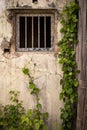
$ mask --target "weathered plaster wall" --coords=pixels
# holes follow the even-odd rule
[[[39,53],[41,52],[30,52],[32,53],[26,52],[23,53],[19,52],[15,52],[13,45],[11,47],[11,52],[9,53],[5,53],[5,55],[1,46],[0,49],[0,103],[5,104],[6,104],[9,102],[9,98],[8,94],[10,90],[19,90],[20,92],[20,99],[23,100],[23,104],[26,109],[30,108],[34,108],[35,104],[35,102],[33,98],[30,94],[27,87],[28,83],[28,79],[22,72],[22,68],[25,66],[29,68],[30,70],[30,72],[35,79],[35,82],[40,89],[41,87],[40,98],[41,96],[41,101],[43,105],[43,111],[48,111],[49,113],[49,121],[48,119],[49,130],[56,130],[54,127],[54,122],[57,121],[58,121],[59,125],[61,124],[60,117],[60,107],[61,107],[63,103],[59,100],[59,94],[61,90],[61,87],[59,82],[61,78],[61,67],[58,63],[58,57],[56,57],[54,56],[54,52],[47,53],[45,52]],[[57,8],[60,13],[67,1],[71,1],[69,0],[38,0],[38,4],[36,4],[32,3],[32,0],[0,0],[0,47],[4,37],[5,38],[9,41],[9,43],[12,36],[12,26],[10,22],[8,22],[8,12],[6,9],[6,8],[15,7],[18,5],[23,6],[27,5],[33,8],[46,8],[50,7]],[[61,27],[59,19],[58,18],[57,25],[57,37],[59,41],[61,39],[61,35],[59,31]]]

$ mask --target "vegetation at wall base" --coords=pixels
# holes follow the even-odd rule
[[[11,104],[6,104],[8,105],[2,106],[0,108],[0,130],[20,130],[21,125],[20,124],[21,120],[21,116],[26,113],[25,112],[23,105],[22,107],[22,101],[20,101],[18,100],[19,92],[20,91],[10,91],[9,94],[10,94],[10,98]]]
[[[79,8],[78,4],[76,0],[73,0],[67,7],[66,6],[62,12],[62,17],[61,22],[62,26],[61,30],[60,30],[63,35],[63,37],[59,43],[60,48],[60,52],[59,57],[60,58],[59,63],[62,64],[63,77],[60,81],[61,87],[62,85],[62,90],[60,94],[60,99],[62,99],[64,103],[64,108],[61,108],[61,113],[62,125],[61,130],[73,130],[73,120],[75,119],[77,111],[77,102],[78,98],[77,91],[78,86],[77,73],[79,73],[79,70],[77,70],[77,64],[76,66],[75,56],[76,52],[75,51],[75,47],[77,44],[78,43],[77,38],[77,34],[78,28],[77,30],[78,20],[78,12]]]
[[[19,98],[19,91],[12,91],[8,92],[10,93],[10,99],[11,103],[4,106],[1,105],[0,108],[0,130],[48,130],[48,128],[46,124],[46,122],[48,118],[48,112],[42,112],[42,104],[40,102],[39,94],[40,90],[41,89],[37,88],[34,82],[34,78],[30,76],[29,69],[25,68],[23,68],[23,73],[29,77],[29,82],[28,87],[31,94],[35,97],[36,101],[36,105],[34,109],[30,109],[26,112],[25,113],[25,109],[22,104],[22,101],[19,101],[18,96]]]

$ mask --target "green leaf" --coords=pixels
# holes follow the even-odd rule
[[[37,122],[33,125],[35,126],[35,130],[39,130],[40,126],[39,122]]]
[[[29,69],[27,68],[23,68],[22,70],[25,75],[28,75],[29,73]]]
[[[69,115],[69,113],[68,112],[64,112],[63,114],[62,112],[61,118],[65,120],[67,120],[67,119]]]
[[[67,91],[67,92],[70,96],[73,92],[73,89],[71,88],[70,87]]]
[[[47,126],[43,125],[42,130],[48,130]]]
[[[28,117],[32,117],[33,113],[33,110],[31,109],[29,109],[27,113]]]
[[[35,89],[36,85],[34,83],[30,83],[29,86],[30,89]]]
[[[39,103],[35,106],[39,109],[43,108],[41,107],[43,106]]]
[[[42,113],[43,119],[47,119],[49,115],[48,112],[44,112],[46,113]]]
[[[74,74],[71,72],[69,72],[69,76],[72,76]]]
[[[77,72],[79,75],[80,71],[81,70],[76,70],[76,74]]]
[[[74,86],[77,87],[79,86],[77,85],[79,85],[77,80],[74,81]]]

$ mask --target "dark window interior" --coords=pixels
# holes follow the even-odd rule
[[[27,46],[28,48],[32,48],[32,17],[27,17]]]
[[[44,17],[40,17],[40,48],[44,48]]]
[[[49,17],[46,17],[46,47],[49,48],[51,47],[51,17],[47,16]]]
[[[34,48],[38,48],[38,17],[34,17],[33,20],[33,26],[34,24],[33,29],[33,34],[34,44]]]
[[[19,37],[20,44],[20,48],[25,48],[25,17],[20,17],[20,39]]]

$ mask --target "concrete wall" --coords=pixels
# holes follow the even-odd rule
[[[15,45],[12,40],[12,36],[13,32],[12,33],[13,28],[12,23],[9,22],[8,17],[9,12],[6,10],[7,8],[16,7],[16,5],[23,6],[27,5],[33,8],[57,8],[60,13],[66,3],[67,2],[71,0],[38,0],[38,4],[36,4],[32,3],[32,0],[0,0],[0,103],[3,104],[7,104],[9,101],[9,96],[8,94],[10,90],[19,90],[20,92],[20,99],[23,100],[23,104],[26,109],[30,108],[34,108],[35,104],[34,98],[30,94],[27,87],[28,83],[28,79],[22,72],[22,68],[25,66],[29,68],[31,74],[34,78],[37,85],[41,90],[40,95],[41,101],[43,105],[43,111],[48,111],[49,113],[49,117],[48,122],[49,130],[57,130],[54,127],[55,122],[57,121],[59,125],[58,127],[59,127],[61,123],[60,116],[60,107],[61,107],[63,103],[59,100],[59,95],[61,90],[60,81],[62,73],[61,71],[61,67],[58,63],[58,57],[55,57],[55,52],[15,52]],[[3,49],[2,42],[5,37],[8,42],[11,42],[11,48],[10,53],[4,53]],[[59,14],[56,22],[57,26],[57,42],[61,39],[61,35],[59,31],[61,27],[59,19]],[[58,52],[58,47],[57,50],[54,50]]]

